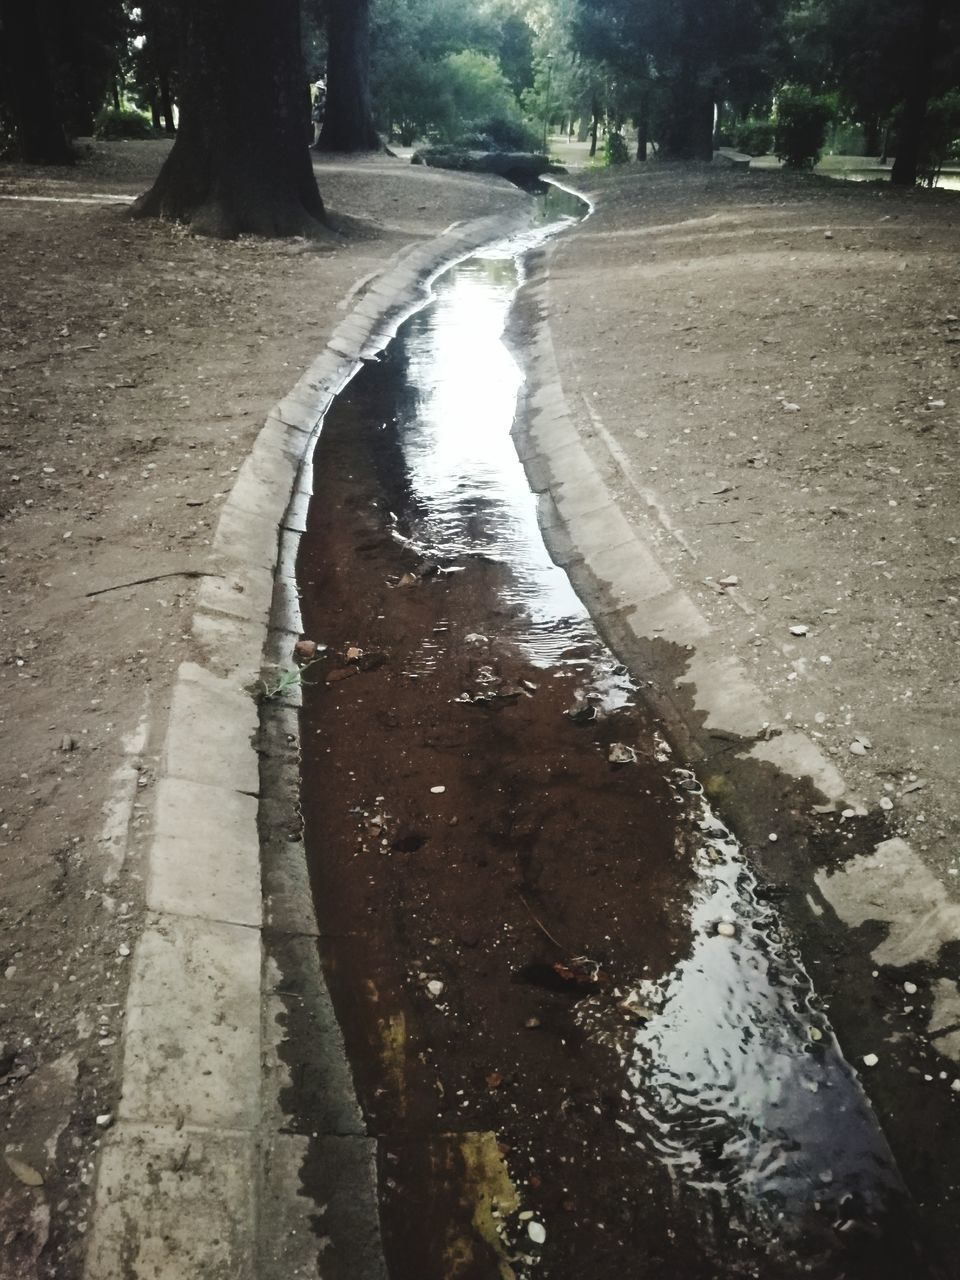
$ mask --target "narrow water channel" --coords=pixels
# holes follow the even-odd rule
[[[926,1274],[911,1247],[903,1189],[882,1133],[768,897],[691,774],[674,759],[633,678],[608,649],[539,535],[537,508],[509,435],[523,373],[501,340],[509,309],[524,275],[523,252],[563,224],[550,209],[535,232],[472,257],[437,279],[431,303],[408,320],[378,362],[366,364],[326,416],[314,459],[314,495],[298,563],[306,634],[328,648],[304,693],[302,802],[324,963],[369,1130],[380,1139],[382,1222],[392,1280],[538,1276],[598,1280],[608,1277],[919,1277]]]

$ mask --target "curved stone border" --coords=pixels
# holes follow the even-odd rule
[[[262,871],[257,816],[269,831],[269,798],[261,795],[259,757],[284,756],[296,770],[296,717],[289,706],[260,731],[258,707],[249,690],[263,670],[288,665],[300,622],[293,561],[309,498],[311,450],[326,409],[363,361],[383,347],[440,270],[527,223],[525,209],[454,225],[433,240],[401,251],[336,328],[321,355],[269,414],[220,514],[208,570],[198,594],[192,628],[202,660],[183,664],[177,674],[159,776],[146,869],[146,923],[134,951],[126,1009],[121,1095],[116,1122],[102,1145],[86,1266],[86,1280],[132,1277],[248,1280],[316,1273],[318,1252],[325,1247],[324,1276],[383,1277],[371,1140],[364,1134],[340,1037],[330,1011],[324,1052],[329,1106],[322,1134],[289,1134],[278,1092],[288,1084],[279,1056],[281,1006],[275,988],[276,960],[265,953],[265,929],[315,954],[316,929],[301,845]],[[326,1143],[336,1178],[323,1205],[303,1194],[301,1168],[311,1142]],[[314,1004],[329,1005],[316,961]],[[327,1238],[318,1241],[312,1226],[321,1216]],[[359,281],[342,306],[368,283]]]

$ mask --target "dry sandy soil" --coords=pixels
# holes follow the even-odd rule
[[[323,345],[349,290],[411,240],[524,198],[501,184],[383,161],[320,165],[322,189],[345,234],[326,243],[204,242],[177,228],[129,221],[120,207],[76,201],[93,193],[134,194],[149,183],[166,143],[99,145],[74,172],[0,169],[0,196],[48,196],[56,200],[0,200],[0,673],[6,750],[0,763],[0,1099],[6,1164],[0,1163],[0,1276],[76,1276],[98,1136],[115,1106],[126,961],[141,913],[136,851],[124,848],[125,808],[149,789],[173,674],[192,649],[188,626],[196,572],[204,563],[223,498],[266,413]],[[647,524],[660,554],[777,703],[822,743],[872,808],[879,805],[948,880],[956,867],[956,652],[960,579],[956,492],[960,395],[956,197],[899,194],[782,175],[658,170],[583,180],[603,195],[602,210],[560,246],[552,262],[552,324],[571,401],[582,406],[586,431],[609,432],[623,455],[619,496],[630,517]],[[674,532],[649,514],[651,493]]]
[[[528,199],[508,184],[410,166],[389,158],[317,163],[320,184],[339,234],[323,242],[203,241],[174,226],[131,221],[122,206],[89,197],[134,195],[150,184],[169,143],[96,144],[74,170],[0,169],[0,715],[7,748],[0,763],[0,1107],[5,1162],[0,1161],[0,1276],[77,1275],[97,1142],[116,1102],[126,963],[142,912],[136,848],[126,847],[127,817],[142,827],[155,759],[176,667],[192,655],[189,622],[196,581],[187,575],[203,567],[223,500],[270,407],[294,384],[344,314],[337,304],[407,243],[434,235],[455,220],[492,213]]]

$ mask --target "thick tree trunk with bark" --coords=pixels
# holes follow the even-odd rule
[[[162,68],[158,73],[159,103],[164,132],[170,135],[174,135],[176,131],[174,119],[172,97],[169,78],[166,72]]]
[[[917,182],[928,101],[930,97],[943,0],[923,0],[913,50],[913,57],[902,121],[897,142],[897,151],[891,174],[891,183],[902,186],[913,186]]]
[[[715,102],[713,92],[699,83],[696,71],[686,67],[677,77],[671,88],[669,106],[662,131],[662,154],[665,159],[712,161],[714,149],[713,144]]]
[[[300,46],[299,0],[187,0],[182,7],[180,123],[175,144],[153,187],[137,200],[133,213],[185,222],[198,232],[228,239],[245,233],[276,236],[315,234],[324,220],[324,210],[305,140],[306,81]]]
[[[21,0],[0,0],[0,70],[6,85],[5,95],[12,112],[19,156],[24,162],[34,164],[73,164],[76,158],[67,138],[60,113],[47,42],[49,28],[45,4],[40,0],[25,3]]]
[[[381,143],[374,125],[369,86],[369,0],[333,0],[329,7],[328,36],[327,93],[323,126],[316,146],[318,150],[346,153],[379,150]]]
[[[637,129],[637,143],[636,158],[638,162],[645,162],[647,158],[647,150],[649,138],[649,92],[645,90],[640,93],[637,113],[635,121]]]

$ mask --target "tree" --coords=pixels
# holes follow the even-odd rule
[[[67,138],[55,80],[52,53],[49,42],[51,15],[46,0],[25,3],[21,0],[0,0],[0,65],[3,99],[11,118],[17,155],[23,162],[35,164],[73,164],[76,158]]]
[[[191,0],[181,6],[181,71],[180,126],[175,143],[152,188],[137,200],[133,213],[185,222],[201,233],[230,238],[245,232],[273,236],[317,233],[325,213],[308,150],[308,94],[302,59],[298,0]]]
[[[171,135],[175,133],[173,104],[179,69],[179,52],[177,34],[177,17],[174,7],[174,0],[141,0],[135,11],[134,28],[137,38],[134,45],[130,69],[133,83],[134,95],[152,112],[155,127]]]
[[[715,107],[727,97],[752,98],[772,82],[779,63],[779,33],[785,0],[632,0],[579,0],[580,11],[574,28],[578,46],[590,56],[604,60],[633,81],[639,94],[654,80],[657,86],[660,145],[665,158],[712,160]]]
[[[382,146],[374,124],[370,93],[370,0],[331,0],[329,5],[328,30],[327,98],[323,125],[317,146],[321,150],[347,153],[376,150]]]
[[[937,56],[943,0],[922,0],[913,35],[902,121],[898,136],[896,157],[891,173],[891,183],[902,186],[915,186],[918,177],[924,141],[924,129],[928,103],[934,92],[934,70]]]

